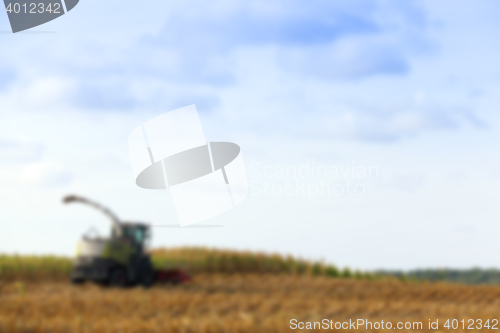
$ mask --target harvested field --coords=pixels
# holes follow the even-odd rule
[[[428,319],[439,320],[439,331],[462,331],[443,328],[446,319],[480,319],[484,322],[500,317],[500,286],[468,286],[439,283],[405,282],[385,280],[377,281],[333,278],[322,276],[279,274],[217,274],[199,273],[190,284],[175,286],[156,286],[150,289],[132,288],[123,290],[107,289],[94,285],[72,286],[64,281],[0,281],[0,332],[199,332],[283,332],[300,331],[290,329],[290,320],[294,318],[302,322],[318,322],[326,318],[335,322],[362,319],[389,322],[423,322],[423,329],[404,329],[399,331],[428,331]],[[357,332],[378,331],[361,328]],[[475,329],[474,331],[492,331],[487,329]]]

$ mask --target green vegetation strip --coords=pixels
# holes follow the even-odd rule
[[[379,279],[397,279],[403,281],[443,281],[470,284],[500,284],[500,271],[492,269],[486,270],[477,269],[463,270],[438,269],[428,270],[417,270],[408,272],[388,271],[380,271],[372,273],[352,271],[347,268],[340,269],[333,265],[299,259],[288,256],[240,251],[200,248],[171,248],[167,249],[158,249],[151,251],[153,262],[157,269],[184,268],[192,274],[205,273],[273,273],[320,276],[326,276],[336,278],[352,278],[368,280]],[[0,255],[0,280],[33,279],[67,279],[71,270],[73,259],[68,257],[52,256]]]
[[[154,264],[156,268],[184,268],[193,274],[200,273],[271,273],[302,274],[343,278],[375,279],[375,275],[369,273],[353,272],[347,268],[339,269],[332,265],[327,265],[321,262],[314,262],[276,255],[250,252],[199,248],[174,248],[170,249],[159,249],[151,251]],[[72,259],[67,257],[49,256],[0,255],[0,279],[38,278],[42,279],[53,278],[66,278],[71,270],[72,264]]]

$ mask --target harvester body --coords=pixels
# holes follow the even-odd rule
[[[140,284],[145,287],[149,287],[155,282],[184,282],[189,280],[189,276],[184,272],[175,270],[169,271],[155,271],[149,254],[145,252],[151,237],[150,228],[148,224],[135,222],[122,222],[108,209],[90,200],[76,196],[68,196],[63,199],[64,203],[79,202],[90,205],[108,215],[112,221],[111,235],[107,238],[97,236],[85,235],[78,243],[76,257],[71,274],[72,283],[78,284],[87,281],[92,281],[100,284],[121,287]],[[175,280],[167,278],[174,276]]]

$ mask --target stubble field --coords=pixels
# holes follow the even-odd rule
[[[46,279],[42,281],[0,281],[0,332],[184,332],[299,332],[290,328],[290,320],[295,318],[299,322],[319,322],[325,319],[342,322],[360,318],[374,322],[389,321],[395,326],[397,322],[423,322],[423,329],[404,329],[399,332],[418,331],[428,331],[428,320],[439,320],[439,332],[452,331],[459,332],[464,330],[449,330],[443,327],[447,319],[480,319],[484,322],[500,317],[500,286],[468,286],[439,283],[405,282],[394,280],[359,280],[306,275],[239,273],[198,273],[189,284],[174,286],[156,286],[150,289],[132,288],[123,290],[107,289],[90,284],[73,286],[63,279]],[[483,328],[474,331],[497,331]],[[357,332],[371,331],[361,327]],[[341,329],[346,332],[355,330]]]

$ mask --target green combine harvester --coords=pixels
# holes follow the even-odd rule
[[[106,215],[111,219],[112,223],[111,235],[108,239],[88,234],[82,237],[78,244],[76,257],[71,274],[71,283],[78,284],[90,281],[109,286],[118,287],[141,285],[147,288],[157,282],[170,282],[177,283],[189,281],[190,277],[183,270],[155,270],[152,264],[151,258],[146,249],[151,238],[150,228],[148,224],[136,222],[123,222],[111,211],[97,203],[82,197],[74,195],[70,195],[63,198],[64,204],[78,202],[92,206]]]

